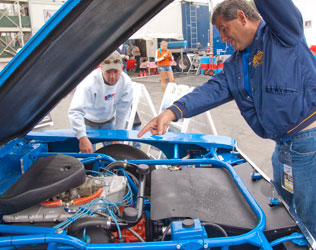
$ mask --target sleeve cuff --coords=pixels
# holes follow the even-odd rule
[[[87,132],[77,132],[75,135],[78,140],[83,137],[88,135],[85,133]]]
[[[185,116],[186,110],[185,106],[180,103],[175,102],[172,106],[168,107],[168,109],[172,111],[176,116],[176,120],[173,121],[177,121]]]

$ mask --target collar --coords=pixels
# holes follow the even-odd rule
[[[264,20],[262,18],[258,27],[258,28],[255,33],[252,43],[245,49],[241,51],[236,51],[236,54],[242,54],[244,52],[250,52],[252,47],[254,47],[253,45],[255,44],[258,39],[260,32],[261,34],[262,29],[266,24]]]

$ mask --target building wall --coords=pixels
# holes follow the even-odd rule
[[[316,31],[315,33],[316,27],[316,1],[314,0],[294,0],[295,5],[298,7],[302,14],[304,22],[306,39],[309,46],[314,45],[316,45]]]
[[[62,5],[65,1],[63,0],[29,0],[29,9],[31,21],[32,31],[32,35],[34,35],[44,24]]]

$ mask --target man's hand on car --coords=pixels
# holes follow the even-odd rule
[[[85,136],[79,139],[79,148],[81,153],[93,153],[93,148],[92,144],[88,138],[89,137]]]
[[[160,135],[165,134],[171,122],[172,121],[176,119],[176,117],[174,113],[171,110],[167,109],[162,113],[149,122],[138,134],[138,138],[142,137],[149,129],[153,136],[154,135]]]

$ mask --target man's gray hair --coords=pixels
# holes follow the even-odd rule
[[[211,21],[214,26],[215,24],[216,19],[220,16],[226,21],[230,21],[235,19],[236,17],[237,19],[237,12],[238,10],[242,10],[247,18],[252,21],[256,21],[260,20],[260,16],[258,12],[254,6],[254,4],[246,0],[224,0],[224,1],[216,5],[213,11],[212,17]]]

